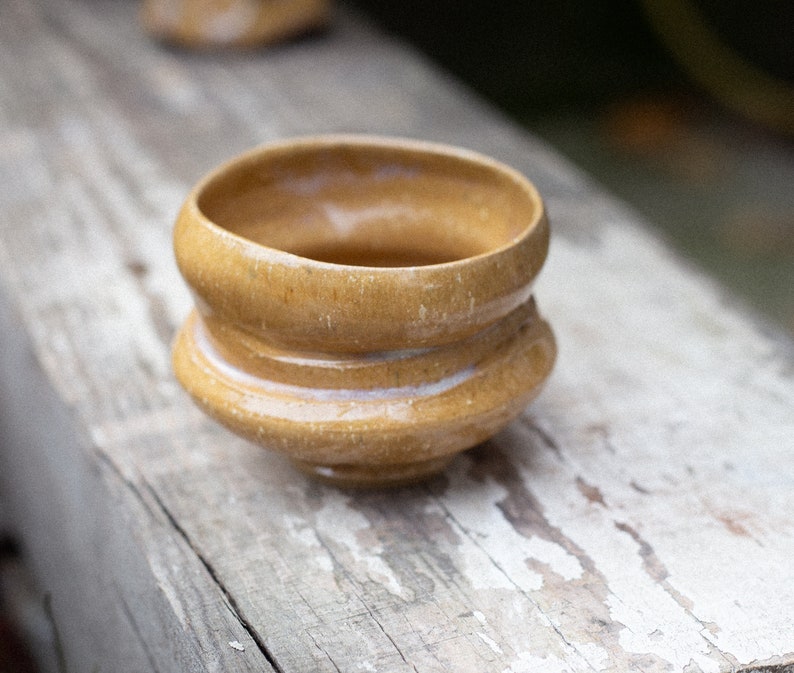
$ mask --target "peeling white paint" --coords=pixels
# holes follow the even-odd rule
[[[503,650],[499,646],[494,640],[485,634],[481,632],[476,632],[476,635],[495,653],[500,655],[504,654]]]
[[[346,499],[340,494],[325,499],[322,509],[316,514],[317,532],[325,538],[325,544],[333,548],[335,553],[342,553],[348,556],[353,567],[366,579],[379,583],[389,592],[403,598],[411,598],[410,594],[404,590],[399,579],[381,556],[384,550],[378,542],[371,537],[372,527],[365,517],[347,506]]]
[[[598,671],[604,670],[608,668],[610,664],[610,653],[605,647],[598,643],[594,642],[586,642],[570,641],[573,648],[586,660],[588,664],[593,670]]]
[[[582,577],[583,569],[579,560],[560,545],[534,535],[524,545],[524,551],[528,558],[547,565],[551,571],[556,573],[568,581]]]
[[[510,664],[507,668],[503,669],[502,673],[570,673],[572,669],[567,663],[554,656],[544,657],[538,657],[529,652],[522,652],[518,654],[518,659]]]
[[[333,572],[333,560],[318,538],[316,530],[302,517],[295,516],[286,512],[283,517],[283,522],[285,533],[305,550],[306,558],[310,558],[319,572],[328,574]]]

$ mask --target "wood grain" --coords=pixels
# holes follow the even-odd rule
[[[794,663],[794,363],[791,344],[732,303],[721,289],[681,262],[628,211],[598,191],[564,162],[411,51],[341,8],[329,33],[263,52],[197,54],[163,49],[139,32],[132,3],[109,0],[7,0],[0,8],[0,285],[3,297],[1,494],[13,507],[40,585],[49,593],[70,671],[627,671],[783,671]],[[510,429],[458,460],[446,474],[425,485],[395,492],[350,493],[308,482],[279,458],[237,439],[198,414],[172,380],[169,343],[191,302],[172,260],[169,229],[180,202],[198,176],[232,155],[268,139],[329,131],[375,132],[455,143],[491,154],[526,172],[547,199],[556,238],[536,294],[560,341],[559,365],[541,398]]]

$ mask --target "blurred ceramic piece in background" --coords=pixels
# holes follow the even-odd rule
[[[150,34],[161,40],[190,47],[254,47],[280,41],[325,26],[329,20],[331,5],[330,0],[144,0],[140,15],[141,23]]]
[[[537,313],[531,287],[547,255],[549,231],[541,197],[524,177],[500,163],[466,150],[422,142],[353,136],[326,136],[286,141],[256,149],[217,169],[195,187],[179,214],[173,234],[178,265],[196,300],[196,309],[181,329],[174,346],[173,363],[178,380],[205,412],[235,432],[270,449],[286,453],[303,472],[341,485],[382,486],[414,481],[443,469],[455,454],[484,441],[518,416],[538,393],[556,358],[555,340],[548,325]]]

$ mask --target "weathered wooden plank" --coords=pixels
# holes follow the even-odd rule
[[[2,372],[32,372],[25,391],[3,384],[6,417],[16,419],[3,459],[3,479],[44,489],[12,493],[43,587],[51,592],[68,659],[79,670],[263,670],[306,670],[527,671],[730,671],[759,662],[784,665],[794,661],[794,474],[794,389],[791,345],[745,316],[716,287],[679,262],[620,206],[597,192],[569,167],[407,50],[342,10],[329,35],[259,53],[198,55],[161,49],[139,34],[132,4],[106,1],[65,3],[8,1],[0,10],[0,70],[2,145],[0,280],[22,327],[2,321],[4,343],[31,344],[30,362],[15,350],[7,355]],[[556,236],[537,298],[560,338],[560,364],[542,397],[508,431],[457,461],[449,473],[423,486],[390,493],[346,493],[305,481],[282,461],[218,429],[194,410],[172,381],[168,363],[169,339],[190,306],[170,254],[170,222],[187,189],[200,174],[237,151],[273,137],[337,130],[429,137],[486,151],[522,169],[547,196]],[[44,395],[43,418],[29,415],[27,401]],[[63,568],[80,582],[62,583]]]
[[[3,439],[2,494],[15,508],[11,517],[19,523],[37,574],[45,580],[43,588],[54,623],[53,641],[60,651],[46,659],[51,666],[65,660],[70,671],[184,671],[271,670],[266,657],[260,652],[251,631],[202,560],[173,529],[173,523],[160,508],[156,497],[128,478],[106,456],[95,449],[39,367],[18,315],[2,300],[0,310],[3,337],[0,352],[3,392],[0,398],[0,435]],[[240,642],[246,649],[245,661],[228,642]]]

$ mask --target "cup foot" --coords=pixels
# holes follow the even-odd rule
[[[443,456],[429,460],[400,464],[373,465],[365,464],[348,464],[326,465],[297,460],[291,461],[298,470],[316,480],[344,488],[384,488],[404,486],[417,483],[444,470],[455,456]]]

